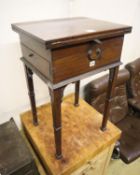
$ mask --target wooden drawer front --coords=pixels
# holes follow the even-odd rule
[[[21,46],[22,48],[23,57],[37,69],[41,73],[47,78],[51,80],[51,68],[48,61],[44,58],[40,56],[28,48],[23,45]]]
[[[91,71],[103,66],[120,60],[121,51],[123,42],[123,37],[116,37],[118,38],[113,38],[104,40],[103,39],[101,44],[89,43],[73,46],[66,48],[53,50],[52,53],[53,60],[54,74],[54,83],[56,83],[63,80]],[[95,58],[96,55],[95,52],[96,51],[100,49],[101,53],[99,57],[100,58],[97,58],[94,65],[90,67],[91,61],[89,61],[88,56],[88,52],[92,47],[92,51],[91,56]]]
[[[98,175],[102,175],[104,174],[104,170],[107,158],[109,155],[108,156],[109,148],[106,149],[101,153],[96,156],[96,157],[91,160],[87,161],[87,163],[77,170],[70,175],[95,175],[93,174]]]

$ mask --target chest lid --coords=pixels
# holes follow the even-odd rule
[[[0,125],[0,174],[8,175],[18,171],[19,170],[25,167],[32,162],[33,159],[23,139],[20,134],[16,125],[13,119],[11,119],[11,120],[5,123]]]
[[[103,38],[113,36],[122,35],[126,33],[131,32],[131,27],[129,26],[118,24],[113,23],[89,18],[81,17],[77,17],[73,18],[58,19],[48,20],[30,22],[27,22],[12,24],[12,29],[20,34],[24,34],[40,42],[45,44],[47,48],[53,48],[60,47],[66,45],[88,41],[89,41],[96,38]]]

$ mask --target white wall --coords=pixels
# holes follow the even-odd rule
[[[133,32],[125,37],[124,47],[122,57],[123,62],[126,63],[134,59],[140,55],[140,25],[139,21],[140,17],[140,0],[105,0],[107,1],[99,0],[46,0],[0,0],[0,123],[6,121],[13,116],[18,124],[19,125],[20,121],[19,114],[24,111],[30,108],[25,79],[24,74],[23,66],[19,58],[21,57],[21,53],[18,35],[11,30],[11,23],[24,21],[44,19],[51,18],[58,18],[72,16],[86,16],[115,22],[124,24],[133,25]],[[38,78],[35,75],[35,90],[36,94],[37,104],[43,103],[49,100],[48,90],[46,85]],[[71,85],[66,88],[65,94],[73,91],[73,85]],[[82,81],[82,86],[94,78],[92,77]]]
[[[140,56],[140,0],[104,0],[106,1],[100,0],[70,0],[70,11],[71,17],[78,16],[84,16],[93,18],[98,19],[105,20],[122,24],[131,25],[133,28],[132,33],[130,34],[125,35],[125,37],[121,59],[124,64],[125,64],[135,59]],[[83,86],[96,77],[97,77],[103,74],[99,74],[97,75],[89,78],[82,81],[82,86]]]
[[[140,47],[138,44],[140,41],[140,14],[140,0],[104,0],[106,1],[100,0],[71,0],[71,16],[84,16],[91,17],[96,19],[100,19],[114,22],[123,24],[132,25],[133,29],[132,33],[125,36],[124,47],[122,55],[122,61],[125,63],[134,59],[140,55]],[[134,47],[135,43],[138,45]]]
[[[21,53],[19,41],[18,34],[12,31],[11,27],[11,23],[18,22],[35,20],[51,18],[56,18],[67,17],[69,12],[68,0],[10,0],[0,0],[0,123],[7,121],[10,117],[14,117],[19,126],[19,114],[25,110],[30,107],[29,102],[24,74],[23,66],[19,58],[21,57]],[[35,89],[38,103],[44,102],[47,99],[49,99],[48,96],[47,86],[40,80],[35,76]]]

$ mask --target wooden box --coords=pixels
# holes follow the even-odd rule
[[[13,119],[10,120],[10,121],[0,125],[0,175],[39,175],[38,171],[33,158],[28,149],[18,130],[18,129]]]
[[[89,76],[89,75],[93,75],[96,70],[108,69],[117,65],[120,65],[120,57],[124,38],[124,34],[131,32],[131,26],[122,25],[104,21],[83,17],[79,17],[77,18],[73,18],[50,20],[38,21],[17,23],[12,25],[12,29],[18,33],[19,33],[20,38],[23,57],[22,59],[25,64],[30,68],[53,89],[60,87],[64,85]],[[90,63],[95,60],[95,65]]]

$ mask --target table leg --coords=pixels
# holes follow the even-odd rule
[[[79,93],[80,85],[80,81],[81,80],[75,82],[75,100],[74,104],[75,106],[79,106]]]
[[[119,66],[112,68],[109,70],[109,78],[108,87],[106,99],[105,104],[105,106],[103,118],[101,129],[102,131],[106,130],[106,127],[109,116],[110,104],[110,102],[114,94],[115,84],[117,77]]]
[[[27,84],[28,88],[28,92],[30,100],[31,107],[32,111],[33,119],[33,123],[35,126],[38,125],[38,121],[36,108],[35,95],[34,91],[33,76],[32,78],[33,74],[33,73],[31,69],[29,69],[25,64],[25,71]]]
[[[50,94],[51,98],[51,102],[52,110],[53,119],[54,135],[55,139],[56,153],[56,157],[57,159],[61,159],[62,157],[62,147],[61,128],[61,104],[63,95],[64,87],[63,87],[56,89],[52,90],[54,89],[49,89]]]

